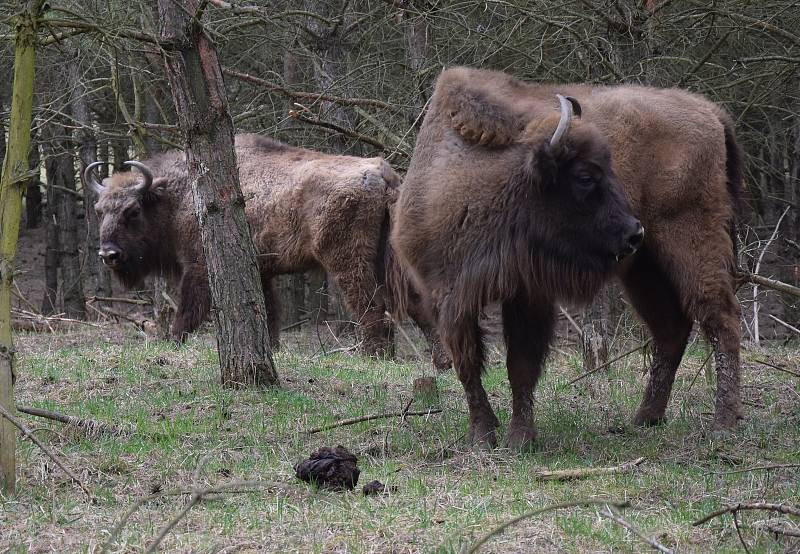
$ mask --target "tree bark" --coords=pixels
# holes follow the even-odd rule
[[[240,189],[234,144],[233,122],[230,114],[220,65],[213,45],[203,31],[200,22],[192,20],[192,13],[198,18],[199,0],[158,0],[161,39],[167,73],[180,126],[185,136],[187,163],[197,219],[200,227],[212,298],[223,386],[235,387],[278,384],[278,377],[270,352],[266,310],[255,250],[244,211],[244,200]]]
[[[22,210],[22,203],[29,150],[35,69],[36,26],[43,0],[35,0],[15,17],[16,30],[13,90],[9,128],[9,143],[5,153],[0,181],[0,403],[8,413],[14,413],[13,387],[15,371],[15,352],[13,342],[11,320],[11,295],[16,253]],[[5,418],[0,417],[0,487],[6,494],[14,494],[16,487],[16,428]]]
[[[60,245],[56,211],[59,204],[61,192],[48,184],[46,188],[46,202],[44,211],[45,223],[45,249],[43,273],[44,277],[44,293],[41,305],[41,314],[50,315],[58,312],[58,274]]]

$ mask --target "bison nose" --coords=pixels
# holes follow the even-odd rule
[[[641,224],[637,222],[637,228],[635,232],[629,237],[628,242],[629,246],[633,248],[634,251],[640,247],[643,241],[644,235],[644,228]]]
[[[97,252],[102,259],[105,264],[112,267],[119,261],[121,253],[116,249],[112,247],[103,247]]]
[[[626,239],[622,248],[617,254],[616,256],[617,262],[636,252],[643,242],[644,234],[644,228],[637,220],[635,229]]]

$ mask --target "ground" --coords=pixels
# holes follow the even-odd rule
[[[665,425],[642,429],[628,424],[644,385],[640,352],[571,386],[568,382],[581,372],[579,358],[570,344],[559,344],[537,393],[539,439],[535,452],[520,455],[501,448],[476,452],[465,446],[466,408],[460,385],[452,371],[437,376],[441,413],[370,421],[313,434],[304,431],[344,418],[402,410],[410,401],[413,379],[437,374],[420,361],[377,361],[308,346],[314,337],[288,333],[286,347],[275,356],[282,388],[233,392],[220,387],[212,336],[200,333],[179,349],[111,325],[17,336],[20,364],[16,392],[17,404],[37,406],[131,430],[126,436],[88,436],[78,429],[28,416],[19,416],[75,471],[97,498],[91,505],[80,490],[27,439],[19,443],[19,495],[0,499],[0,552],[99,552],[120,519],[138,500],[156,491],[167,492],[144,503],[134,512],[109,549],[113,552],[140,552],[188,502],[195,474],[201,486],[257,480],[253,490],[241,488],[200,501],[165,537],[163,552],[457,552],[510,518],[555,503],[590,497],[631,501],[623,516],[640,530],[679,552],[740,552],[743,548],[729,515],[695,528],[691,522],[730,501],[798,502],[800,495],[800,378],[755,362],[762,359],[796,372],[800,361],[798,345],[744,351],[744,394],[747,418],[730,438],[714,441],[710,432],[713,395],[701,366],[707,355],[703,342],[693,343],[681,367]],[[520,522],[488,541],[482,552],[639,552],[648,549],[633,534],[601,515],[604,508],[588,507],[549,512]],[[321,492],[295,479],[293,465],[320,447],[342,444],[359,457],[361,476],[356,492]],[[765,531],[766,522],[799,531],[800,520],[767,512],[740,513],[739,527],[750,552],[800,552],[800,541]],[[534,476],[540,470],[612,466],[641,457],[646,461],[627,473],[562,482],[540,482]],[[493,346],[485,382],[502,423],[508,422],[510,398],[500,349]],[[375,478],[397,489],[386,496],[363,497],[359,487]],[[751,469],[768,464],[796,464],[778,469]]]

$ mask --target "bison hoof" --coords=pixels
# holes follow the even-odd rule
[[[471,422],[468,433],[468,440],[471,445],[480,449],[489,449],[494,448],[497,444],[496,434],[495,429],[498,424],[496,419],[485,418]]]
[[[519,452],[525,452],[533,450],[537,434],[534,425],[514,425],[513,423],[509,425],[506,442],[509,449]]]

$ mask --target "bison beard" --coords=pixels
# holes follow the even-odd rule
[[[497,421],[482,385],[483,341],[477,319],[488,302],[501,303],[513,411],[506,439],[510,447],[529,448],[535,437],[531,400],[552,338],[556,300],[589,301],[605,278],[618,274],[634,307],[650,328],[655,346],[649,382],[634,422],[644,425],[662,422],[678,366],[694,320],[699,320],[715,351],[718,378],[714,429],[730,429],[742,415],[739,387],[739,307],[733,291],[733,247],[730,233],[741,176],[741,157],[728,115],[704,99],[681,91],[626,87],[553,86],[528,84],[498,72],[458,68],[444,71],[437,82],[395,210],[391,241],[402,263],[431,301],[443,342],[447,345],[465,391],[470,414],[469,437],[474,444],[494,445]],[[576,114],[585,113],[564,132],[555,131],[554,100],[557,93],[571,94]],[[648,231],[643,239],[624,235],[624,219],[633,213]],[[617,264],[609,253],[628,253],[618,239],[625,238],[638,252]]]
[[[276,347],[279,334],[277,299],[272,282],[275,275],[321,269],[335,280],[352,315],[357,319],[363,334],[363,350],[369,354],[392,354],[390,322],[384,316],[389,301],[384,274],[397,265],[387,242],[388,219],[400,179],[383,160],[330,155],[288,146],[258,135],[240,135],[235,138],[242,191],[248,200],[245,210],[256,247],[267,309],[270,339]],[[146,275],[158,271],[181,278],[180,296],[171,334],[180,342],[204,320],[210,307],[207,271],[185,166],[185,155],[173,150],[143,162],[128,162],[141,172],[118,173],[98,184],[91,171],[97,164],[88,166],[84,175],[86,184],[98,190],[99,198],[96,207],[100,216],[101,254],[126,287],[137,286]],[[437,336],[422,310],[410,311],[437,353]],[[450,364],[446,357],[437,356],[438,365]]]

